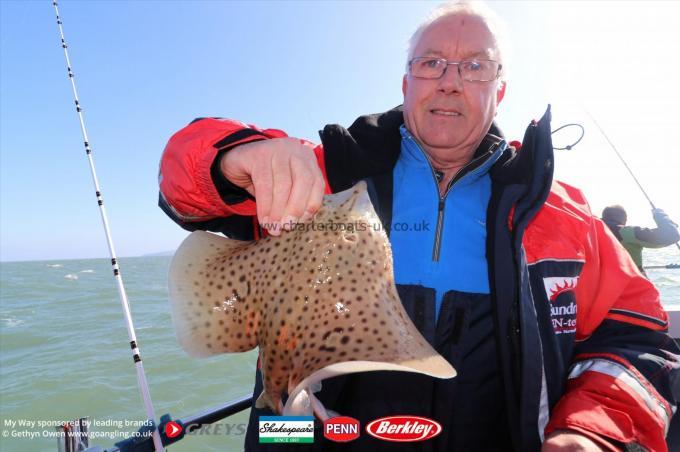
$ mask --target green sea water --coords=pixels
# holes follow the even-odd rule
[[[1,451],[57,451],[57,440],[49,435],[55,428],[38,426],[87,416],[91,417],[91,431],[101,436],[90,443],[109,447],[135,431],[146,418],[139,390],[118,294],[108,259],[0,263],[0,276],[0,445]],[[188,416],[246,394],[252,390],[257,354],[253,352],[193,360],[180,349],[175,338],[167,298],[167,273],[170,257],[121,258],[120,267],[128,296],[143,360],[157,417],[168,412],[175,418]],[[244,426],[248,412],[221,422],[224,426],[217,433],[191,436],[169,448],[174,451],[242,450]],[[8,421],[36,422],[34,427],[8,425]]]
[[[49,434],[55,431],[51,424],[86,416],[91,418],[92,443],[108,447],[135,431],[146,418],[138,388],[120,303],[108,259],[0,263],[0,451],[57,451],[57,440]],[[170,257],[121,258],[121,271],[127,290],[140,348],[157,416],[169,412],[173,418],[185,417],[252,392],[256,352],[199,359],[191,359],[178,347],[173,331],[167,299],[167,273]],[[222,426],[209,432],[193,435],[170,447],[174,451],[222,451],[241,450],[248,411],[219,422]],[[680,305],[680,269],[648,270],[649,277],[661,291],[664,303]],[[675,247],[659,250],[645,250],[645,264],[661,265],[680,261],[680,254]]]

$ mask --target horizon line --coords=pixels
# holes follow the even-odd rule
[[[33,262],[50,262],[59,263],[55,261],[89,260],[93,260],[104,259],[109,261],[112,259],[108,256],[103,257],[79,257],[57,258],[20,259],[6,260],[0,258],[0,263],[10,263]],[[159,252],[147,253],[139,255],[118,256],[117,259],[122,259],[146,257],[167,257],[173,255],[174,251],[168,250]]]

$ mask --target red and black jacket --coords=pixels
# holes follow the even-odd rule
[[[680,349],[666,333],[668,319],[653,285],[640,274],[628,255],[600,220],[594,217],[579,190],[552,180],[553,158],[549,113],[528,127],[519,153],[509,146],[491,170],[492,192],[487,214],[487,246],[495,352],[503,387],[506,430],[514,450],[539,450],[543,435],[558,429],[578,430],[611,450],[643,448],[656,451],[667,450],[665,436],[680,395]],[[258,128],[232,120],[202,119],[189,125],[171,137],[162,158],[159,175],[161,208],[186,230],[207,229],[241,239],[258,238],[254,200],[224,180],[217,167],[219,156],[240,143],[286,136],[282,131]],[[326,179],[328,192],[338,192],[365,178],[369,180],[376,211],[388,230],[391,219],[391,171],[399,155],[403,115],[399,108],[383,114],[361,117],[348,130],[336,125],[326,126],[314,151]],[[348,383],[324,383],[330,409],[339,397],[348,397]],[[455,442],[450,438],[422,444],[422,450],[449,450]],[[399,291],[405,305],[416,303],[406,287]],[[402,377],[402,387],[414,388],[411,375]],[[412,317],[418,310],[406,305]]]

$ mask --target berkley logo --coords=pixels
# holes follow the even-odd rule
[[[414,416],[403,415],[401,416],[390,416],[377,419],[369,423],[366,427],[366,432],[376,438],[388,441],[401,442],[412,442],[428,440],[436,436],[441,433],[442,429],[441,425],[437,422],[427,418]]]
[[[324,437],[335,442],[347,442],[355,440],[359,437],[360,425],[359,421],[353,418],[346,416],[335,416],[337,417],[330,418],[323,422],[323,427]]]

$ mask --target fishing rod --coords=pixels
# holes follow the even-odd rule
[[[603,129],[596,120],[584,106],[583,108],[584,110],[598,129],[625,167],[641,191],[648,201],[653,210],[657,208],[642,186],[630,167],[628,165],[613,143],[609,138]],[[675,245],[680,251],[680,244],[676,242]]]
[[[52,0],[54,8],[67,67],[68,76],[70,80],[75,104],[85,148],[90,168],[96,196],[107,241],[114,277],[118,290],[120,300],[124,315],[137,375],[138,385],[140,389],[148,420],[155,426],[155,415],[148,385],[142,362],[141,355],[138,345],[127,296],[123,282],[113,242],[93,159],[80,102],[77,93],[74,75],[72,69],[63,30],[61,18],[59,14],[57,0]],[[158,429],[154,427],[152,437],[156,452],[164,450]]]
[[[644,266],[644,269],[680,269],[680,264],[676,263],[670,263],[672,264],[662,265],[658,265]]]

